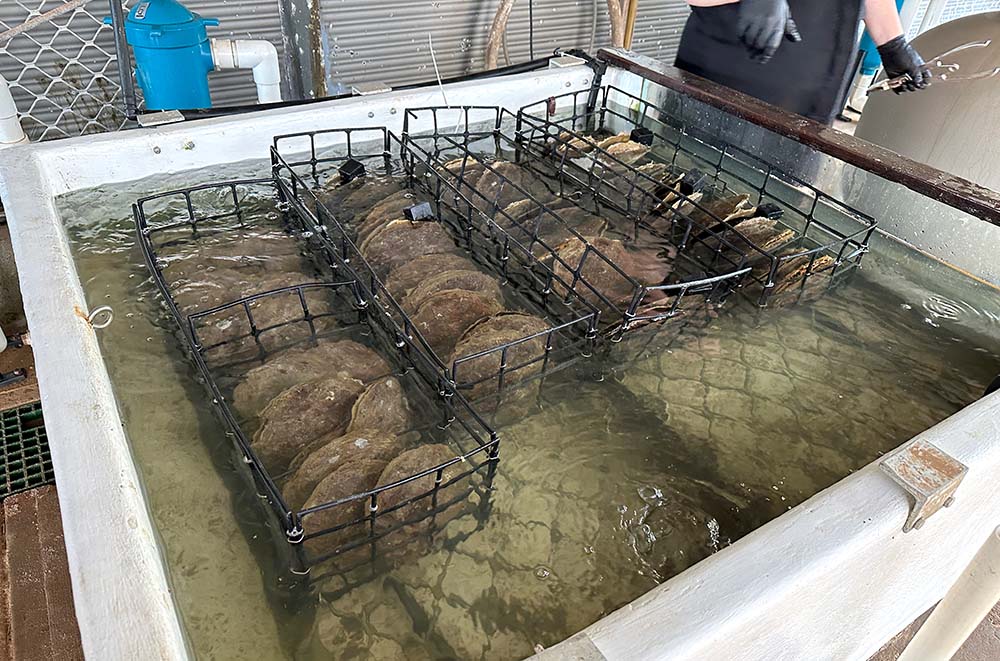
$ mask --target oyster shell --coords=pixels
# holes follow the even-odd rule
[[[385,541],[399,544],[406,535],[398,534],[406,530],[411,535],[426,531],[432,526],[439,527],[460,513],[469,487],[466,480],[458,479],[468,467],[467,463],[459,461],[443,469],[440,483],[435,496],[436,473],[429,474],[380,493],[377,504],[381,513],[376,520],[376,526],[383,529],[406,524],[404,528]],[[456,452],[443,444],[428,444],[405,451],[386,465],[378,479],[377,486],[385,486],[445,463],[456,457]]]
[[[394,269],[385,281],[385,287],[394,298],[398,301],[404,298],[427,278],[446,271],[457,270],[475,270],[476,266],[470,259],[462,255],[453,253],[437,253],[418,257],[409,262]]]
[[[450,234],[437,222],[412,222],[405,220],[394,220],[369,236],[360,247],[361,252],[376,273],[383,278],[396,268],[420,256],[430,254],[456,252],[457,248]]]
[[[605,151],[612,157],[618,161],[626,165],[631,165],[637,162],[646,156],[650,149],[648,146],[627,139],[626,141],[616,142],[606,147]]]
[[[733,228],[745,241],[765,252],[772,252],[793,239],[795,235],[794,231],[784,225],[779,224],[778,220],[765,217],[755,217],[738,223]],[[732,238],[733,241],[739,243],[738,239]],[[757,255],[751,252],[751,258]]]
[[[304,510],[368,491],[374,486],[387,464],[386,460],[373,457],[367,457],[343,466],[321,480],[303,504]],[[366,512],[365,499],[357,499],[303,517],[304,530],[309,534],[361,520]],[[341,545],[356,539],[367,537],[368,529],[363,521],[357,525],[350,525],[338,531],[330,532],[304,542],[305,549],[314,556],[322,556],[334,552]]]
[[[672,262],[674,255],[669,246],[653,246],[641,249],[628,248],[618,239],[591,236],[585,238],[588,244],[600,251],[607,259],[601,259],[596,253],[588,252],[588,245],[576,238],[564,242],[555,250],[560,260],[554,262],[554,273],[568,283],[573,283],[575,269],[579,271],[580,279],[587,284],[578,283],[574,289],[584,299],[594,304],[603,306],[603,302],[596,292],[608,299],[611,304],[618,306],[630,302],[636,290],[636,286],[629,278],[645,286],[661,285],[673,269]]]
[[[351,340],[326,340],[319,342],[316,346],[287,349],[271,356],[265,363],[248,371],[233,393],[233,404],[236,411],[245,418],[252,418],[258,415],[265,405],[281,392],[293,386],[331,374],[343,373],[365,383],[390,373],[391,368],[376,352]]]
[[[495,301],[501,305],[503,301],[503,295],[499,285],[494,277],[477,270],[449,270],[428,277],[411,291],[401,302],[403,309],[409,311],[417,310],[423,302],[436,293],[451,289],[458,289],[481,294]]]
[[[715,231],[721,230],[723,225],[730,224],[735,220],[752,217],[756,212],[756,205],[750,203],[750,194],[738,194],[699,202],[699,206],[692,209],[689,214],[693,221]]]
[[[183,241],[183,253],[170,250],[159,250],[157,256],[160,269],[168,282],[180,284],[208,279],[216,270],[231,270],[262,275],[286,272],[304,272],[310,270],[310,266],[301,254],[300,244],[287,234],[279,230],[263,230],[237,235],[231,233],[208,240]]]
[[[275,476],[286,472],[292,460],[310,441],[326,434],[340,434],[347,430],[351,409],[364,387],[363,382],[343,373],[333,375],[296,385],[283,391],[270,401],[260,414],[261,426],[254,436],[251,446],[270,473]]]
[[[367,211],[388,197],[402,190],[402,184],[400,180],[394,177],[382,176],[368,174],[352,181],[345,185],[339,183],[339,178],[332,179],[316,194],[320,201],[332,209],[339,218],[344,215],[346,220],[351,218],[360,211]]]
[[[301,509],[319,484],[329,476],[359,462],[372,460],[386,462],[398,456],[405,447],[404,441],[394,434],[376,430],[359,429],[349,431],[343,435],[328,434],[322,438],[323,444],[308,455],[282,489],[282,494],[289,508],[295,511]]]
[[[472,202],[474,206],[482,211],[489,213],[495,208],[503,209],[512,203],[525,198],[521,190],[530,191],[533,178],[529,172],[517,164],[505,161],[497,161],[490,164],[490,169],[485,172],[475,185],[478,195],[472,196]]]
[[[363,433],[396,435],[401,434],[412,427],[415,415],[398,379],[392,376],[387,376],[368,384],[356,399],[351,409],[347,433]],[[326,434],[306,444],[290,463],[291,470],[297,470],[312,453],[330,442],[332,434]]]
[[[451,355],[451,364],[460,358],[477,354],[548,330],[552,327],[544,319],[524,313],[509,312],[497,314],[470,327],[459,338]],[[498,380],[501,362],[501,352],[496,351],[463,362],[456,368],[456,380],[460,383],[475,384],[470,391],[470,398],[475,399],[498,390]],[[507,352],[504,383],[508,384],[527,378],[541,370],[543,361],[528,362],[544,356],[547,338],[544,334],[510,347]]]
[[[275,351],[311,337],[326,334],[339,326],[336,308],[327,289],[318,288],[301,290],[311,318],[311,324],[304,319],[306,314],[297,290],[278,293],[252,301],[247,304],[259,334],[254,340],[250,320],[243,306],[238,306],[199,318],[195,326],[198,340],[204,349],[205,358],[213,362],[243,360]]]
[[[806,286],[812,283],[827,284],[826,277],[815,277],[819,273],[832,267],[835,262],[834,258],[825,254],[815,256],[806,254],[787,260],[777,269],[774,279],[775,285],[772,291],[772,295],[777,295],[791,290],[806,277],[810,278]]]
[[[412,316],[412,321],[433,351],[442,357],[450,355],[458,339],[465,330],[481,319],[500,312],[503,308],[501,304],[491,297],[479,293],[456,289],[451,289],[438,292],[427,297]]]
[[[582,137],[574,136],[573,134],[564,131],[558,135],[558,140],[554,141],[554,152],[559,159],[564,155],[569,159],[579,158],[593,149],[593,144],[588,140]]]
[[[254,273],[252,269],[220,269],[207,272],[196,280],[179,281],[171,286],[171,296],[179,309],[188,314],[213,308],[251,295],[285,287],[314,282],[315,279],[298,272],[274,273],[263,275]]]
[[[631,142],[631,134],[628,132],[624,132],[607,137],[600,140],[596,143],[599,148],[607,150],[613,145]]]
[[[354,228],[358,235],[359,242],[363,242],[373,233],[393,220],[404,219],[404,210],[419,202],[415,192],[403,189],[385,198],[368,210],[359,214],[360,218],[357,222],[353,223]]]
[[[480,178],[486,170],[485,165],[472,157],[464,158],[460,157],[451,160],[445,163],[437,169],[438,173],[444,175],[452,181],[461,178],[464,185],[474,189]],[[463,170],[463,161],[465,165]]]

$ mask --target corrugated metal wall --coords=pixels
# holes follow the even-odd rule
[[[435,78],[427,38],[431,34],[442,77],[449,77],[480,69],[487,34],[498,0],[317,0],[322,6],[322,34],[329,94],[348,90],[353,82],[379,79],[394,86],[431,80]],[[0,49],[0,71],[12,84],[14,96],[30,139],[47,139],[120,128],[123,122],[111,29],[100,22],[109,11],[107,2],[96,1],[17,37]],[[519,0],[508,26],[509,59],[515,63],[529,59],[529,4],[534,14],[534,53],[537,58],[559,47],[597,48],[608,43],[610,31],[605,0]],[[188,0],[187,5],[202,16],[220,18],[220,27],[209,30],[209,36],[268,39],[282,51],[282,29],[277,0]],[[684,0],[646,0],[641,4],[633,45],[640,53],[671,60],[688,10]],[[209,81],[215,105],[249,104],[255,102],[255,91],[249,71],[212,73]],[[7,29],[61,4],[62,0],[0,0],[0,28]],[[290,0],[305,8],[309,0]],[[596,14],[596,29],[591,43],[591,31]]]
[[[328,1],[322,4],[323,33],[329,94],[349,88],[352,83],[367,80],[380,80],[394,86],[433,79],[434,72],[428,39],[430,35],[441,76],[447,78],[481,69],[488,31],[498,4],[496,0],[389,0],[380,2]],[[597,20],[593,49],[609,44],[610,32],[606,1],[520,0],[512,12],[508,26],[509,59],[516,63],[529,59],[529,4],[534,17],[534,55],[539,57],[552,52],[556,47],[589,49],[595,12]],[[632,47],[639,52],[672,61],[688,9],[684,0],[647,0],[639,5],[639,14]]]

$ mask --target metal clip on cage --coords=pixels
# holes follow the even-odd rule
[[[354,278],[334,280],[350,270],[339,254],[315,245],[314,227],[305,223],[280,202],[280,189],[272,178],[208,184],[142,198],[133,205],[138,241],[147,265],[165,301],[228,435],[232,438],[251,485],[263,496],[277,524],[271,529],[286,550],[292,572],[305,574],[312,566],[330,561],[330,570],[341,574],[373,557],[385,537],[418,523],[422,535],[434,527],[435,517],[447,510],[451,519],[455,508],[478,499],[477,512],[485,512],[499,456],[499,437],[469,405],[461,394],[451,391],[434,375],[428,380],[416,363],[422,355],[407,337],[394,336],[395,328],[382,323],[382,315],[369,313],[366,293]],[[308,352],[317,341],[354,332],[373,341],[371,348],[398,370],[397,375],[419,410],[440,412],[440,422],[417,432],[454,447],[454,457],[390,483],[306,508],[291,509],[278,484],[283,475],[276,475],[261,461],[230,402],[222,382],[233,380],[232,364],[221,367],[212,352],[226,346],[241,353],[250,344],[249,363],[259,363],[267,353],[298,346]],[[283,231],[303,243],[307,253],[315,256],[321,280],[260,291],[204,309],[182,308],[175,299],[177,284],[166,272],[170,264],[160,252],[170,246],[213,234],[243,231],[268,214],[259,208],[262,200],[281,213]],[[299,312],[274,324],[263,318],[261,304],[286,296],[299,303]],[[379,506],[387,495],[430,475],[434,486],[390,507]],[[288,346],[265,347],[264,339],[275,332],[286,338],[288,328],[302,326],[303,332]],[[363,514],[339,516],[340,524],[320,528],[313,522],[320,513],[333,510]],[[233,332],[214,344],[205,341],[205,333],[213,334],[221,317]],[[337,324],[323,336],[316,327],[323,318],[336,318]],[[216,209],[223,202],[229,207],[223,213],[205,213],[201,208],[206,202]],[[411,516],[403,509],[418,501],[428,503]],[[316,548],[310,550],[317,539],[339,540]],[[316,293],[325,298],[309,300]],[[334,305],[317,305],[317,300]]]
[[[683,109],[672,113],[613,86],[603,86],[595,96],[593,90],[570,93],[521,108],[517,115],[517,145],[538,169],[552,171],[573,190],[585,190],[606,204],[638,219],[658,207],[686,227],[681,242],[686,249],[692,239],[717,250],[723,241],[740,247],[750,260],[750,279],[760,287],[757,303],[764,306],[772,294],[803,287],[813,275],[833,277],[861,263],[877,221],[779,168],[762,157],[714,139],[685,124]],[[712,181],[705,191],[717,197],[746,194],[758,210],[765,205],[776,211],[774,237],[786,232],[792,238],[774,246],[733,229],[737,223],[720,215],[707,200],[684,190],[680,177],[694,170],[704,171]],[[642,130],[651,143],[643,159],[647,168],[658,162],[670,168],[666,177],[653,178],[636,162],[627,162],[597,144],[602,137],[630,134]],[[661,203],[662,192],[668,192],[670,204],[664,209]],[[590,105],[598,97],[600,106]],[[677,184],[664,189],[663,183]],[[694,224],[696,232],[687,231]]]
[[[615,207],[595,203],[602,199],[585,186],[571,190],[563,185],[556,172],[538,170],[513,133],[514,116],[497,107],[469,106],[450,108],[438,107],[407,109],[404,120],[404,140],[409,154],[418,155],[426,166],[441,169],[450,162],[454,185],[472,199],[478,213],[468,221],[498,227],[508,240],[526,246],[570,282],[569,290],[596,305],[602,312],[602,330],[616,340],[626,331],[651,323],[669,320],[687,309],[722,302],[748,272],[746,255],[735,245],[711,230],[692,235],[693,223],[655,226]],[[647,262],[657,253],[676,254],[658,260],[669,274],[662,282],[644,282],[630,273],[628,261],[634,254],[644,254]],[[585,229],[568,218],[579,210],[607,218],[609,241],[584,235]],[[484,172],[495,182],[492,195],[467,179],[467,174]],[[507,203],[512,197],[529,201],[530,211],[515,214]],[[697,254],[689,245],[714,246],[707,255]],[[608,248],[618,250],[616,259],[608,254]]]
[[[479,232],[454,211],[458,206],[469,210],[473,206],[437,172],[431,169],[417,174],[403,167],[410,160],[400,139],[384,128],[345,128],[276,136],[271,151],[273,174],[285,200],[313,227],[327,249],[340,255],[369,296],[379,305],[379,317],[390,321],[398,337],[409,339],[424,356],[423,364],[436,370],[445,387],[471,393],[477,400],[485,396],[502,396],[507,386],[542,377],[584,355],[589,355],[596,336],[598,312],[576,296],[565,300],[553,294],[559,283],[552,271],[525,248],[512,241],[498,248],[491,234]],[[434,212],[433,217],[420,222],[438,222],[467,256],[495,276],[504,291],[523,300],[527,311],[545,318],[547,328],[472,354],[451,356],[437,354],[364,256],[357,242],[357,228],[321,201],[319,192],[330,182],[344,184],[339,175],[345,163],[362,163],[372,177],[401,177],[415,201],[428,201]],[[373,184],[362,179],[359,186]]]

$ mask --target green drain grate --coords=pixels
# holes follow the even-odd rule
[[[0,499],[35,487],[54,483],[54,473],[43,420],[41,404],[37,402],[0,413]]]

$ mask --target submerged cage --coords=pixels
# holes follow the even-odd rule
[[[280,202],[280,190],[272,178],[203,185],[142,198],[133,205],[138,241],[148,267],[199,375],[250,479],[278,523],[272,529],[283,542],[292,572],[301,573],[322,562],[325,572],[343,573],[380,556],[396,557],[414,543],[429,541],[449,520],[461,515],[480,516],[488,510],[490,488],[499,458],[499,437],[463,398],[421,364],[423,353],[383,321],[383,315],[370,313],[368,295],[356,280],[343,278],[349,265],[317,241],[312,227]],[[239,369],[252,364],[268,370],[267,358],[287,350],[307,353],[337,338],[360,342],[388,365],[415,409],[424,413],[424,421],[413,426],[406,443],[413,448],[425,447],[428,441],[448,447],[448,458],[410,471],[385,483],[358,489],[332,500],[291,506],[279,485],[290,475],[269,468],[252,444],[251,419],[234,409],[231,387],[248,373]],[[166,248],[213,235],[224,239],[251,228],[262,215],[300,247],[317,280],[268,289],[269,280],[253,270],[245,287],[260,289],[248,295],[230,287],[218,293],[226,302],[201,308],[186,298],[177,303],[191,277],[177,278]],[[226,207],[222,213],[204,213],[202,207]]]
[[[288,204],[310,223],[327,250],[338,253],[378,308],[378,315],[391,324],[397,336],[415,344],[446,384],[475,398],[502,397],[507,386],[542,377],[582,356],[589,355],[596,340],[599,312],[578,296],[559,296],[555,290],[572,288],[531,252],[495,227],[484,230],[465,221],[457,208],[472,209],[471,203],[435,169],[413,172],[403,142],[385,128],[349,128],[321,130],[275,137],[271,151],[273,175]],[[410,223],[432,223],[444,228],[454,245],[476,264],[497,278],[505,296],[511,296],[521,308],[544,319],[545,326],[475,352],[442,355],[429,343],[399,299],[387,288],[384,275],[366,259],[356,223],[340,214],[334,198],[338,189],[349,185],[363,189],[396,178],[413,202],[405,211]],[[507,239],[498,244],[499,235]]]
[[[587,191],[603,203],[635,218],[645,218],[657,207],[677,219],[715,231],[709,242],[727,241],[741,247],[752,267],[749,280],[758,287],[757,304],[764,305],[773,294],[804,288],[813,275],[831,279],[862,263],[876,220],[758,156],[687,124],[681,108],[660,108],[615,86],[608,85],[553,97],[518,110],[515,136],[522,154],[540,169],[552,172],[572,191]],[[713,201],[742,195],[751,200],[754,209],[765,210],[755,217],[769,220],[766,233],[740,231],[738,222],[755,216],[728,217]],[[614,147],[600,145],[602,139],[617,135],[646,147],[640,159],[614,152]],[[643,169],[662,163],[666,173],[657,177]],[[692,236],[681,237],[684,247]]]
[[[602,330],[616,340],[626,331],[651,323],[665,321],[685,312],[721,303],[740,283],[749,270],[744,250],[712,229],[696,232],[694,223],[683,223],[671,216],[663,216],[664,222],[655,222],[594,203],[600,199],[582,188],[570,191],[554,172],[541,171],[526,157],[514,134],[514,116],[496,106],[408,108],[404,120],[404,137],[413,170],[448,168],[451,185],[472,201],[465,219],[470,225],[501,229],[504,239],[524,246],[569,281],[568,291],[595,304],[602,313]],[[595,220],[606,225],[608,237],[592,235]],[[653,194],[636,187],[625,195]]]

